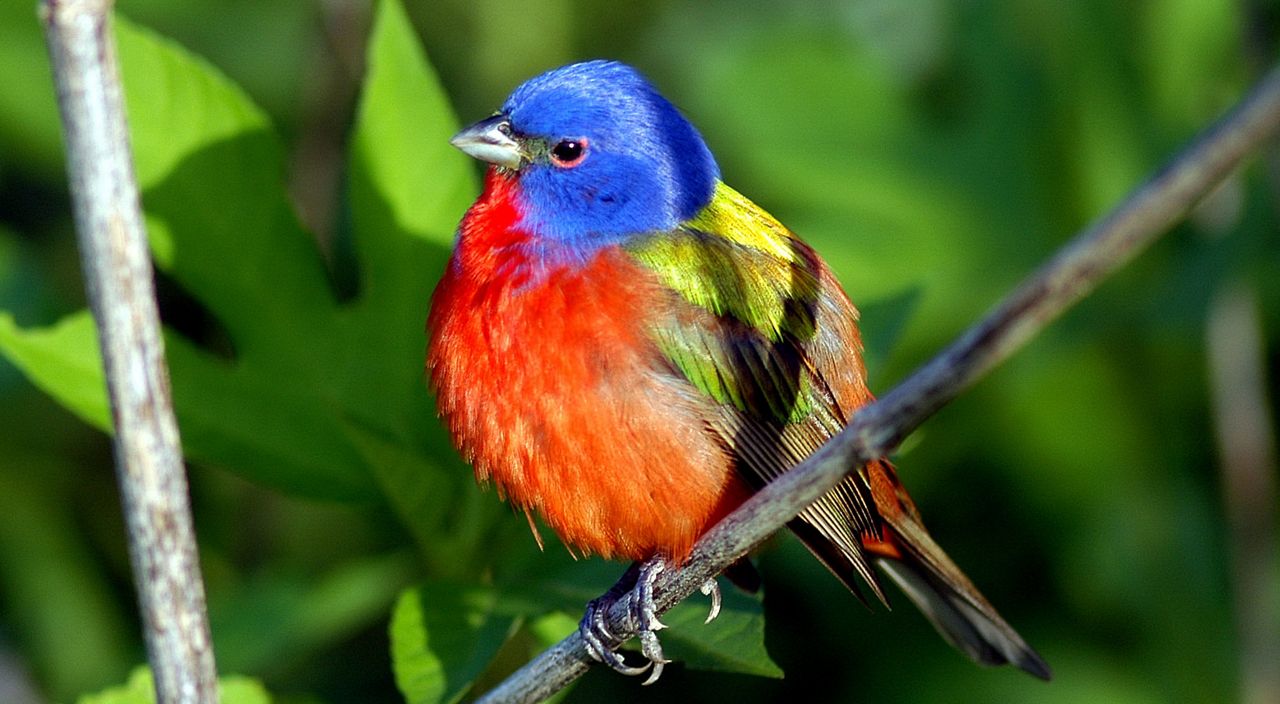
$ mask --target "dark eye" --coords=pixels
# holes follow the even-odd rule
[[[555,165],[564,168],[570,168],[578,165],[585,158],[587,143],[585,138],[562,140],[553,146],[550,152],[551,159]]]

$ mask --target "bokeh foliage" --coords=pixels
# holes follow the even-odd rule
[[[981,2],[628,3],[617,7],[567,0],[387,4],[122,0],[119,34],[139,174],[161,289],[175,393],[187,451],[220,669],[256,677],[282,701],[446,701],[494,679],[570,629],[581,607],[623,568],[569,557],[555,542],[538,554],[523,520],[476,487],[436,426],[421,378],[422,319],[457,220],[475,190],[475,169],[445,144],[458,120],[483,117],[524,77],[574,59],[608,55],[639,65],[701,127],[730,181],[816,245],[862,308],[875,388],[887,388],[958,332],[1072,233],[1102,212],[1237,97],[1263,66],[1273,62],[1280,11],[1273,5],[1204,0],[1135,3]],[[1258,289],[1272,351],[1280,321],[1280,261],[1275,182],[1253,167],[1230,182],[1177,231],[911,439],[897,461],[933,532],[1001,610],[1056,668],[1048,687],[1010,670],[981,671],[950,650],[909,607],[870,615],[791,540],[778,540],[760,557],[766,580],[763,625],[757,602],[737,595],[721,622],[702,628],[696,601],[672,614],[666,642],[690,666],[673,668],[655,688],[596,672],[566,696],[569,701],[678,699],[936,701],[1223,701],[1235,698],[1237,661],[1202,339],[1210,302],[1222,288],[1243,280]],[[123,682],[142,659],[107,441],[97,429],[108,424],[78,277],[48,65],[32,6],[0,2],[0,314],[0,436],[0,680],[59,701]]]

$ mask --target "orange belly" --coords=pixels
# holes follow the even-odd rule
[[[604,250],[588,263],[560,269],[527,286],[500,275],[487,279],[461,265],[450,266],[433,299],[429,367],[440,410],[455,441],[481,481],[492,480],[514,505],[540,514],[565,543],[584,552],[640,560],[656,555],[683,560],[695,540],[713,523],[744,500],[747,492],[734,476],[728,453],[707,430],[690,387],[671,371],[646,335],[651,308],[643,303],[664,300],[655,279],[616,250]]]

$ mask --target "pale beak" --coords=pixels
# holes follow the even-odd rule
[[[513,170],[518,169],[523,161],[520,145],[511,135],[509,119],[504,115],[499,114],[476,123],[462,130],[450,140],[451,144],[473,158]]]

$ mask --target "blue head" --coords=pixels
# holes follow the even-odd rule
[[[719,173],[715,160],[696,129],[635,69],[615,61],[589,61],[555,69],[527,81],[509,96],[499,114],[461,132],[452,142],[465,152],[517,173],[526,208],[521,225],[548,245],[559,244],[586,251],[636,233],[668,229],[689,218],[710,201]]]

